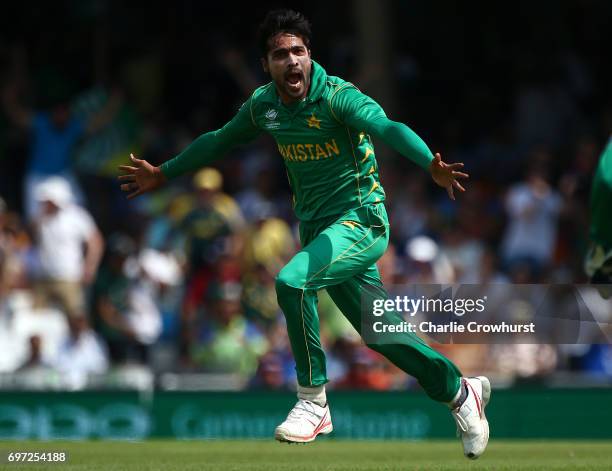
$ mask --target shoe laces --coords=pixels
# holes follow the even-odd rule
[[[304,400],[300,399],[289,413],[287,417],[287,421],[299,421],[306,417],[314,417],[318,420],[321,418],[316,414],[314,404],[309,401]]]
[[[457,435],[459,435],[461,430],[464,433],[468,431],[468,425],[464,418],[463,418],[459,412],[460,408],[458,408],[452,411],[451,412],[451,413],[457,425]]]

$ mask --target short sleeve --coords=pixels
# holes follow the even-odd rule
[[[97,228],[95,222],[90,214],[84,209],[75,205],[72,209],[71,207],[70,221],[73,226],[83,240],[87,240],[96,232]]]

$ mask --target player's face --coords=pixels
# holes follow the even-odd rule
[[[287,33],[279,33],[270,40],[271,44],[266,57],[261,60],[264,70],[269,73],[275,84],[282,101],[288,103],[300,100],[308,94],[310,84],[311,62],[310,50],[305,45],[301,38]]]

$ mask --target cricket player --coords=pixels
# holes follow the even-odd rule
[[[249,142],[265,131],[273,136],[285,165],[293,195],[293,208],[300,222],[301,249],[276,276],[277,300],[284,313],[297,371],[298,402],[275,431],[277,441],[310,442],[320,434],[330,433],[333,427],[325,389],[327,383],[325,354],[320,341],[316,290],[325,289],[356,330],[361,333],[361,296],[366,293],[374,298],[387,298],[375,263],[385,251],[389,240],[389,224],[384,204],[385,194],[380,181],[373,140],[382,141],[430,173],[435,183],[446,189],[450,198],[454,200],[454,189],[465,191],[458,180],[469,176],[461,171],[462,163],[444,164],[439,154],[433,155],[425,143],[407,125],[389,120],[380,106],[351,83],[329,74],[310,56],[311,25],[302,14],[289,10],[278,10],[268,13],[259,29],[262,67],[273,80],[252,93],[231,121],[218,130],[202,134],[179,155],[157,167],[131,156],[131,165],[121,166],[121,188],[131,198],[156,189],[169,180],[207,165],[236,145]],[[492,391],[486,377],[464,378],[453,363],[427,345],[414,334],[404,333],[393,342],[381,342],[368,345],[415,378],[432,399],[449,405],[462,438],[465,456],[475,459],[483,453],[488,442],[489,428],[484,411]]]
[[[612,219],[611,215],[612,197],[612,135],[601,156],[593,181],[591,190],[590,213],[591,218],[589,236],[591,243],[585,262],[585,268],[591,282],[595,284],[612,284]],[[601,287],[599,292],[606,298],[612,297],[612,289]]]

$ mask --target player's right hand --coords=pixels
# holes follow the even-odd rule
[[[152,165],[145,160],[139,159],[130,154],[130,158],[132,165],[122,165],[118,168],[125,173],[119,176],[118,179],[123,182],[120,187],[122,191],[129,193],[127,197],[129,199],[133,198],[147,192],[155,190],[164,184],[166,180],[160,168]]]

